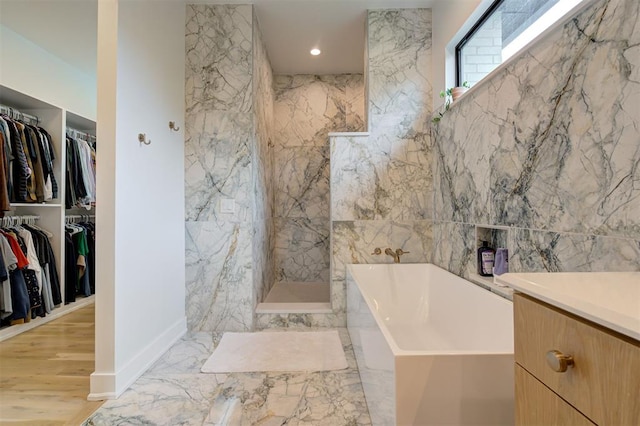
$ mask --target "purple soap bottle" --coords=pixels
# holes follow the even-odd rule
[[[478,250],[478,257],[477,261],[478,267],[478,274],[482,276],[486,276],[488,277],[493,276],[493,271],[495,256],[495,250],[488,246],[488,241],[482,241],[482,246]]]

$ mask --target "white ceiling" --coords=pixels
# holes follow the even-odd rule
[[[364,66],[365,22],[366,10],[378,8],[431,7],[435,0],[254,0],[256,11],[274,74],[325,74],[362,73]],[[308,52],[315,47],[321,48],[322,54],[313,58]]]
[[[210,0],[185,1],[185,3],[235,4],[254,3],[272,66],[275,74],[324,74],[359,73],[363,71],[364,57],[364,23],[367,9],[385,8],[430,7],[436,2],[444,0]],[[95,74],[96,54],[97,0],[0,0],[0,23],[87,73]],[[312,57],[308,51],[314,47],[318,47],[323,51],[319,57]]]

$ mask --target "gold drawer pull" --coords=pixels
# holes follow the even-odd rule
[[[556,350],[549,350],[546,355],[546,359],[547,363],[552,370],[559,373],[566,372],[568,367],[574,365],[574,358],[570,355],[565,355],[561,352]]]

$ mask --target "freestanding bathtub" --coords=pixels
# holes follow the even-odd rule
[[[514,398],[513,319],[512,302],[431,264],[412,264],[376,265],[349,265],[347,269],[347,321],[370,414],[374,425],[512,425],[514,421]]]

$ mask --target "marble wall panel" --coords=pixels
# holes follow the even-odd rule
[[[319,147],[310,147],[294,146],[276,148],[275,163],[275,216],[286,218],[306,218],[313,219],[329,217],[329,201],[330,197],[329,184],[330,169],[329,164],[329,146]]]
[[[276,227],[277,231],[275,241],[276,275],[277,281],[296,282],[329,282],[330,255],[329,228],[329,220],[325,218],[318,219],[298,218],[280,218],[276,219]]]
[[[511,62],[507,67],[480,84],[454,105],[434,127],[435,245],[434,261],[461,275],[472,268],[462,265],[458,259],[462,247],[446,250],[451,229],[489,224],[510,226],[511,271],[538,271],[640,270],[637,242],[640,235],[640,188],[636,183],[640,180],[640,109],[640,85],[637,77],[640,73],[640,31],[637,25],[640,3],[632,0],[600,0],[587,7],[573,19]],[[456,244],[466,246],[466,240]]]
[[[499,245],[510,247],[509,268],[510,272],[553,272],[574,271],[578,272],[601,271],[640,271],[640,241],[636,240],[592,235],[540,231],[523,228],[510,228],[507,232],[507,243]],[[448,222],[433,222],[433,237],[434,247],[431,262],[460,276],[467,277],[476,272],[476,259],[475,224]]]
[[[190,330],[205,331],[248,331],[254,327],[254,306],[266,293],[274,275],[273,258],[273,192],[271,181],[273,162],[269,157],[272,143],[272,75],[258,25],[251,5],[188,5],[186,28],[186,100],[185,139],[187,260],[187,317]],[[235,201],[235,212],[221,213],[221,201],[226,199]]]
[[[333,255],[332,274],[332,281],[345,281],[346,264],[372,264],[393,263],[393,257],[383,254],[386,247],[394,249],[401,248],[409,252],[401,257],[401,263],[423,263],[428,262],[432,244],[432,222],[427,220],[409,221],[366,220],[362,221],[332,221],[332,251]],[[377,247],[382,249],[382,255],[373,255],[374,250]]]
[[[385,178],[385,166],[389,161],[390,146],[383,141],[377,140],[369,141],[368,137],[336,137],[332,138],[331,149],[331,213],[332,221],[361,220],[389,217],[391,208],[389,200],[389,195],[381,183]]]
[[[373,10],[368,12],[368,47],[367,45],[368,57],[369,114],[401,114],[414,117],[425,115],[425,106],[430,110],[432,91],[430,74],[431,66],[432,13],[430,9],[398,9],[396,10]]]
[[[500,128],[498,124],[484,116],[483,112],[495,107],[486,93],[476,95],[473,102],[460,102],[454,105],[451,111],[460,116],[460,125],[455,126],[445,125],[436,125],[433,130],[433,159],[434,163],[433,184],[434,189],[433,208],[434,220],[458,221],[472,223],[488,223],[491,216],[491,176],[495,167],[508,168],[508,158],[504,159],[505,164],[490,164],[492,155],[497,149],[497,141],[495,135],[499,134]]]
[[[186,288],[187,296],[186,311],[189,330],[198,331],[224,330],[229,331],[245,331],[253,328],[253,289],[248,283],[252,283],[251,240],[251,223],[232,223],[224,221],[211,222],[186,222]]]
[[[328,133],[336,128],[340,128],[344,120],[344,109],[340,107],[341,89],[332,84],[333,80],[312,75],[280,75],[275,78],[275,114],[276,144],[280,146],[326,146]]]
[[[607,237],[590,235],[570,234],[522,229],[512,229],[510,247],[512,247],[509,266],[511,271],[544,272],[554,272],[573,271],[580,272],[603,271],[640,271],[640,240]]]
[[[258,21],[254,9],[253,20],[253,83],[254,138],[252,162],[254,166],[253,175],[254,182],[253,199],[253,271],[254,293],[256,305],[264,300],[275,280],[274,252],[275,248],[275,230],[273,212],[274,207],[273,154],[273,74]]]
[[[186,107],[187,117],[194,112],[215,110],[247,113],[251,111],[252,103],[252,10],[251,5],[201,5],[192,4],[187,6],[186,17]]]
[[[251,221],[252,195],[252,140],[253,136],[251,131],[252,119],[249,114],[218,111],[208,111],[188,116],[185,122],[185,166],[186,218],[190,221],[204,221],[215,220],[219,215],[220,203],[221,199],[234,199],[236,204],[236,213],[232,215],[224,215],[228,221]]]
[[[442,222],[434,221],[432,234],[433,236],[433,250],[430,262],[457,275],[468,278],[470,274],[476,272],[476,258],[475,227],[473,224],[469,224],[453,222]]]
[[[533,228],[637,238],[640,234],[640,218],[632,213],[640,210],[640,190],[632,184],[639,179],[640,148],[638,144],[640,116],[637,106],[640,96],[637,81],[631,80],[630,69],[640,67],[640,52],[629,51],[628,46],[640,43],[640,32],[636,29],[640,3],[624,0],[599,1],[566,25],[554,41],[535,49],[507,70],[505,74],[513,74],[520,82],[520,101],[514,110],[522,122],[518,136],[500,139],[500,152],[518,152],[511,168],[497,171],[493,179],[495,186],[494,205],[496,220],[523,225]],[[494,164],[501,163],[503,155],[495,155]],[[510,125],[507,133],[515,133],[515,125]],[[534,107],[538,112],[538,118],[530,112]],[[531,60],[542,66],[531,67]]]
[[[328,144],[328,132],[355,131],[364,131],[364,119],[362,115],[364,108],[364,86],[362,74],[347,74],[345,75],[283,75],[275,76],[275,107],[274,112],[275,118],[276,144],[284,146],[318,146],[323,147]]]
[[[348,74],[344,75],[296,75],[275,77],[274,129],[275,133],[274,165],[276,234],[276,259],[277,281],[327,281],[329,276],[329,224],[330,218],[329,161],[329,132],[364,131],[364,85],[362,75]]]
[[[431,141],[429,126],[426,121],[415,121],[411,116],[388,114],[381,116],[371,114],[371,133],[368,140],[378,146],[384,146],[388,151],[388,157],[384,165],[383,178],[380,182],[381,188],[380,192],[388,194],[386,202],[389,206],[389,214],[381,218],[396,220],[413,220],[432,219],[432,190],[433,186]],[[378,200],[379,204],[383,205],[384,201]]]
[[[430,141],[428,128],[415,130],[411,123],[404,123],[395,116],[372,116],[370,137],[335,137],[332,141],[331,178],[333,182],[331,200],[334,220],[413,220],[430,219],[432,215],[433,180]]]
[[[332,221],[331,243],[332,249],[331,280],[331,297],[333,313],[346,314],[346,264],[370,264],[393,263],[393,257],[383,254],[386,247],[394,249],[401,248],[409,252],[401,257],[401,263],[427,263],[433,242],[432,238],[431,221],[413,221],[401,222],[382,220],[367,220],[363,221]],[[375,247],[380,247],[383,253],[379,255],[373,254]]]
[[[366,131],[365,100],[364,79],[361,74],[349,74],[336,76],[344,82],[345,92],[344,104],[345,106],[345,122],[344,131],[349,132],[362,132]]]

